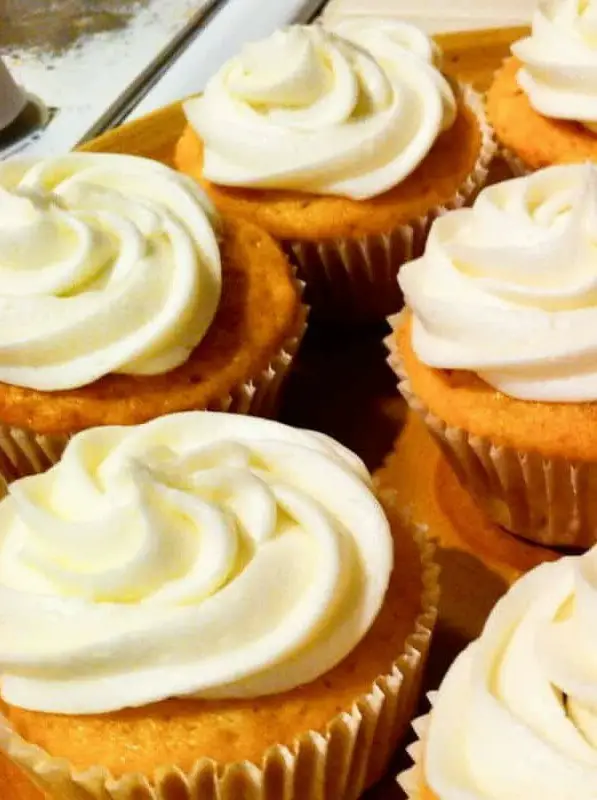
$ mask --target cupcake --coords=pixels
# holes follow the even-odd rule
[[[55,463],[70,434],[93,426],[136,424],[177,410],[206,409],[267,413],[275,402],[281,380],[297,348],[305,326],[305,310],[300,301],[300,290],[285,255],[270,236],[245,220],[219,220],[204,192],[191,180],[154,161],[120,155],[78,153],[37,161],[11,160],[0,165],[0,475],[9,480]]]
[[[169,415],[137,427],[104,427],[82,432],[71,439],[60,462],[45,473],[13,482],[0,506],[0,615],[3,620],[3,649],[0,655],[0,773],[19,775],[18,783],[4,782],[2,800],[34,800],[34,784],[51,798],[142,800],[236,800],[240,798],[302,800],[354,798],[381,775],[412,714],[436,610],[437,576],[428,545],[405,535],[390,496],[376,500],[366,468],[355,455],[327,437],[256,418],[204,412]]]
[[[572,0],[541,0],[534,16],[531,35],[514,44],[511,56],[496,75],[487,97],[487,114],[506,156],[517,175],[551,165],[597,160],[597,40],[594,35],[597,3]]]
[[[411,800],[516,800],[535,797],[545,800],[593,800],[597,795],[597,727],[594,613],[597,596],[597,549],[582,556],[569,557],[541,566],[526,575],[496,604],[479,639],[469,646],[452,665],[437,694],[433,696],[431,715],[416,722],[416,730],[421,738],[412,751],[417,766],[399,779]]]
[[[528,539],[549,546],[590,547],[597,539],[597,359],[597,166],[590,164],[553,167],[484,189],[471,209],[456,211],[434,222],[423,258],[402,268],[400,280],[408,309],[392,319],[393,332],[388,341],[391,364],[400,378],[400,390],[411,407],[422,416],[463,481],[492,521]]]
[[[451,87],[436,67],[437,51],[424,34],[411,26],[393,21],[366,18],[357,24],[345,22],[336,29],[357,44],[317,25],[289,27],[260,42],[249,44],[210,80],[203,95],[186,102],[184,108],[189,123],[177,145],[175,165],[201,182],[217,206],[226,214],[250,220],[271,233],[294,258],[307,284],[310,302],[319,313],[345,320],[379,319],[400,307],[401,298],[395,279],[401,263],[420,254],[431,220],[448,208],[460,207],[484,181],[494,147],[478,98],[466,87]]]

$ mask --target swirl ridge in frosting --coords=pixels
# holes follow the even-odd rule
[[[597,643],[593,629],[597,607],[597,549],[581,557],[569,557],[541,566],[522,578],[495,607],[480,637],[455,661],[435,698],[425,757],[425,778],[440,800],[513,800],[534,795],[545,800],[594,800],[597,796]]]
[[[143,376],[166,372],[184,363],[204,336],[217,309],[221,288],[221,268],[213,208],[204,193],[189,179],[158,163],[147,159],[118,155],[78,153],[37,161],[15,160],[0,165],[0,381],[47,392],[84,386],[113,371]]]
[[[188,120],[204,143],[204,176],[216,184],[255,188],[276,188],[362,199],[383,193],[407,177],[427,155],[441,131],[453,123],[456,105],[450,88],[433,64],[433,50],[411,31],[393,39],[380,22],[378,36],[354,37],[361,47],[319,26],[294,26],[278,31],[265,40],[248,45],[210,80],[203,95],[184,104]],[[375,60],[376,45],[384,56],[383,65]]]
[[[346,17],[327,25],[327,29],[363,49],[373,56],[392,80],[399,84],[404,67],[409,62],[416,63],[417,68],[425,72],[427,77],[435,86],[441,97],[443,106],[442,130],[447,130],[453,125],[457,111],[454,93],[448,81],[441,72],[442,62],[442,52],[438,45],[418,27],[395,18],[374,16]]]
[[[593,0],[541,0],[534,14],[531,35],[513,45],[512,52],[523,64],[517,75],[518,83],[527,95],[533,108],[544,116],[559,119],[580,121],[592,130],[597,129],[597,2]]]
[[[248,697],[281,692],[309,682],[335,667],[358,643],[373,622],[383,602],[392,566],[392,542],[386,517],[370,489],[369,475],[358,458],[329,438],[268,421],[232,415],[195,412],[164,417],[136,428],[106,428],[87,431],[72,439],[61,461],[46,473],[13,483],[8,497],[0,503],[0,690],[7,703],[40,711],[77,714],[100,713],[175,697]]]
[[[520,399],[555,402],[589,402],[597,399],[597,170],[593,164],[549,167],[531,175],[485,188],[471,208],[448,213],[433,224],[423,257],[403,267],[398,278],[413,316],[413,347],[421,362],[436,368],[471,370],[501,392]]]

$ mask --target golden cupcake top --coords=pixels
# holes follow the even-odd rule
[[[242,698],[275,694],[315,680],[341,662],[365,636],[383,604],[393,565],[392,538],[384,512],[372,493],[369,475],[359,458],[328,437],[255,418],[203,412],[167,416],[142,426],[94,429],[73,437],[61,461],[46,473],[14,482],[0,505],[0,623],[4,645],[0,650],[0,694],[9,705],[38,711],[71,714],[103,713],[173,697]]]
[[[78,153],[34,161],[16,160],[0,164],[0,382],[45,391],[67,390],[89,384],[107,374],[150,375],[165,373],[184,363],[207,331],[217,309],[221,290],[221,265],[212,206],[203,192],[193,181],[154,161],[122,155]]]
[[[203,95],[184,104],[189,122],[204,143],[203,178],[219,185],[253,188],[295,190],[322,195],[338,195],[357,200],[379,195],[400,183],[424,160],[441,132],[453,124],[456,113],[455,98],[449,86],[434,64],[435,51],[425,35],[408,26],[372,19],[360,33],[349,27],[337,29],[346,39],[318,25],[294,26],[278,31],[265,40],[247,45],[210,80]]]
[[[517,82],[526,94],[532,107],[541,114],[551,118],[578,121],[597,132],[597,0],[540,0],[533,18],[531,35],[513,45],[512,52],[523,64],[517,75]]]
[[[479,639],[467,648],[454,663],[434,699],[422,760],[425,782],[439,800],[515,800],[532,796],[546,800],[593,800],[597,795],[597,642],[595,636],[595,612],[597,605],[597,548],[580,557],[569,557],[538,567],[520,580],[495,607]]]
[[[432,368],[474,371],[485,383],[514,398],[550,402],[589,402],[597,400],[597,306],[597,166],[585,164],[550,167],[528,176],[488,187],[479,195],[472,208],[455,211],[437,219],[432,226],[423,257],[402,267],[398,280],[413,314],[412,347],[419,360]]]

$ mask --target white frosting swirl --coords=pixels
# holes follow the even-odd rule
[[[164,417],[136,428],[106,427],[85,432],[72,439],[60,463],[46,473],[12,483],[8,498],[0,503],[0,685],[3,698],[10,704],[46,712],[85,714],[136,706],[174,696],[248,697],[281,692],[311,681],[333,668],[358,644],[380,611],[392,567],[392,541],[385,515],[371,491],[368,473],[358,458],[330,438],[263,420],[232,415],[195,412]]]
[[[435,698],[425,755],[425,779],[440,800],[518,800],[535,797],[545,800],[595,800],[597,796],[597,638],[594,627],[597,616],[597,548],[582,557],[571,557],[537,568],[519,581],[495,607],[481,636],[454,663]]]
[[[593,129],[597,126],[597,0],[541,0],[533,18],[532,35],[512,45],[512,51],[525,65],[518,72],[517,80],[535,110],[547,117],[578,121]]]
[[[220,253],[212,224],[212,208],[204,193],[191,180],[154,161],[119,155],[77,153],[36,161],[17,160],[0,164],[0,381],[44,391],[69,389],[86,385],[111,372],[146,375],[166,372],[184,363],[205,334],[217,309],[221,285]]]
[[[212,182],[232,186],[275,188],[344,196],[361,199],[381,194],[407,177],[425,158],[441,131],[454,121],[454,99],[447,85],[430,61],[416,34],[401,32],[401,43],[385,31],[392,27],[380,24],[379,37],[367,37],[387,55],[387,72],[365,51],[316,25],[307,27],[296,26],[281,30],[266,40],[248,45],[213,77],[202,96],[187,102],[184,107],[190,123],[204,142],[204,176]]]
[[[418,27],[391,17],[367,16],[342,18],[325,26],[330,31],[360,47],[372,55],[396,84],[400,85],[405,68],[416,59],[418,68],[426,71],[428,78],[435,84],[443,103],[442,130],[447,130],[453,125],[457,112],[456,101],[453,90],[441,71],[442,61],[442,53],[437,44]]]
[[[472,208],[452,212],[434,222],[423,257],[401,268],[399,281],[414,316],[412,343],[418,358],[430,367],[473,370],[486,382],[507,395],[527,400],[560,402],[597,401],[597,167],[589,164],[553,167],[484,189]]]

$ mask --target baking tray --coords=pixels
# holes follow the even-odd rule
[[[121,0],[0,0],[0,51],[14,77],[27,91],[35,104],[46,108],[48,113],[44,124],[31,130],[23,124],[18,132],[23,136],[2,158],[16,151],[38,156],[58,152],[91,138],[121,122],[147,92],[160,75],[190,44],[218,10],[225,6],[228,0]],[[26,130],[34,135],[24,136]]]
[[[416,420],[410,417],[396,390],[396,380],[386,364],[386,353],[382,341],[388,330],[387,325],[353,329],[312,322],[286,390],[280,417],[285,423],[321,430],[338,439],[361,455],[380,483],[393,485],[400,495],[406,518],[414,525],[425,525],[438,540],[438,558],[442,566],[443,599],[426,682],[429,688],[435,688],[458,651],[478,633],[491,607],[513,579],[545,558],[555,557],[550,553],[515,540],[487,525],[460,487],[434,443]],[[436,38],[444,50],[446,71],[482,91],[487,88],[495,70],[509,53],[510,44],[528,31],[523,27],[441,35]],[[179,103],[107,133],[80,149],[91,151],[106,151],[148,156],[171,165],[174,146],[186,122]],[[395,769],[381,785],[367,794],[366,800],[398,800],[404,796],[394,781],[395,773],[407,763],[404,754],[397,754]],[[498,162],[493,166],[491,180],[507,177],[506,166]]]

